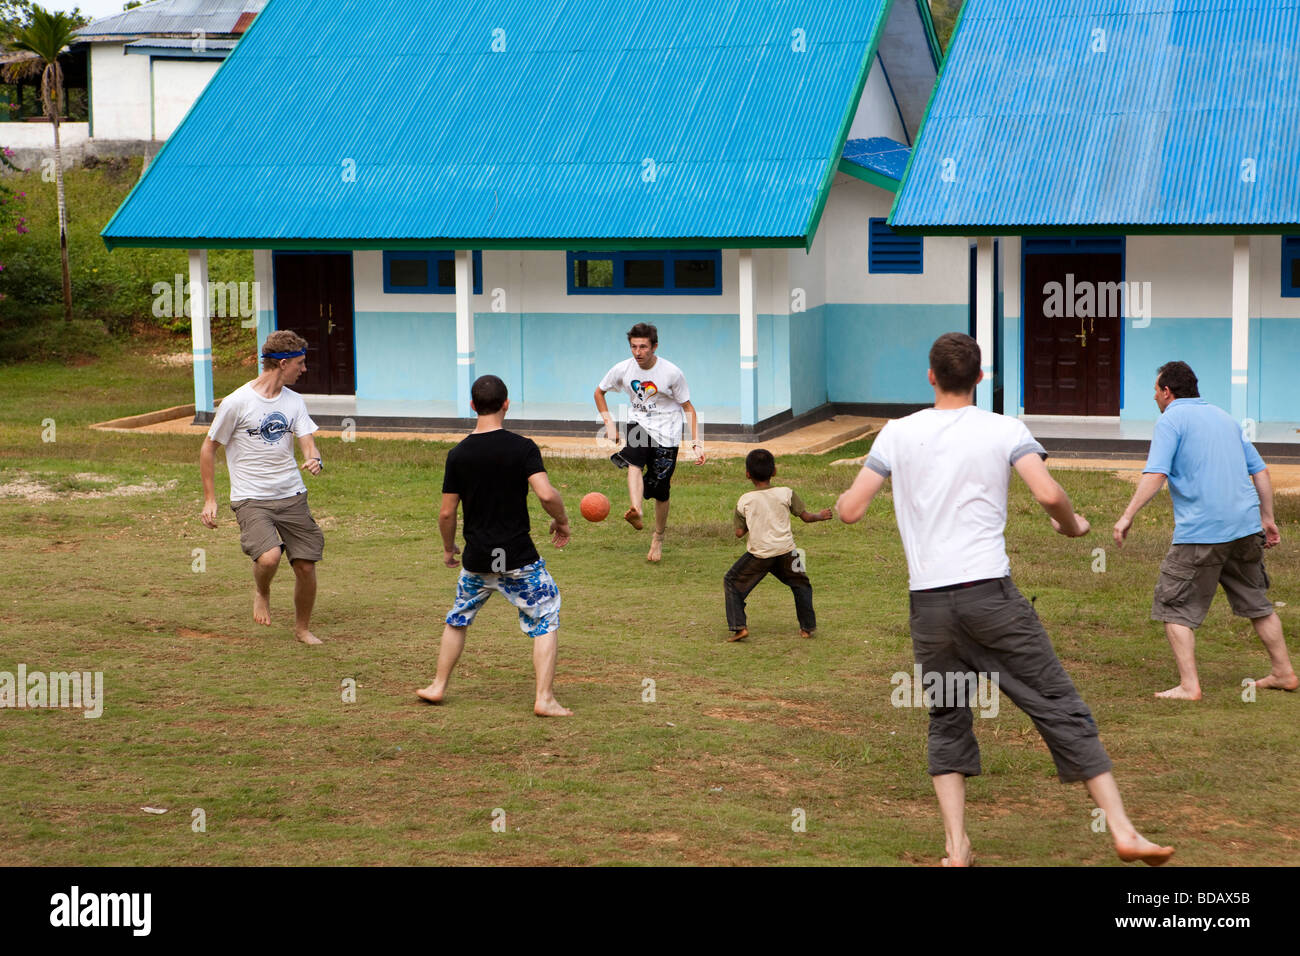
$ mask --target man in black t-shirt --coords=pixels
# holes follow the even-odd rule
[[[452,569],[461,565],[455,542],[458,506],[463,502],[465,514],[463,565],[459,576],[454,606],[446,616],[435,681],[416,693],[427,702],[441,704],[452,671],[464,647],[467,628],[493,591],[498,590],[518,609],[520,628],[533,639],[536,677],[535,713],[540,716],[568,716],[573,712],[561,706],[553,694],[560,593],[531,539],[527,497],[530,486],[553,519],[550,529],[555,547],[563,547],[570,539],[570,527],[562,498],[549,482],[538,447],[533,441],[504,429],[503,421],[509,405],[505,383],[494,375],[478,377],[471,389],[472,406],[478,415],[477,429],[448,453],[438,525],[444,542],[444,563]]]

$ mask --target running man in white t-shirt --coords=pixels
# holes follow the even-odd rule
[[[656,356],[658,342],[656,326],[639,322],[626,334],[633,357],[617,364],[606,373],[594,393],[595,403],[605,425],[606,437],[612,444],[618,444],[618,430],[607,405],[605,393],[612,390],[623,390],[631,397],[626,446],[610,458],[618,467],[627,469],[630,506],[624,517],[636,530],[643,529],[642,510],[643,499],[655,500],[655,527],[646,560],[660,562],[669,509],[670,480],[675,468],[682,432],[683,415],[688,416],[696,464],[704,464],[706,457],[700,445],[698,420],[683,373],[672,363]]]
[[[928,378],[935,394],[935,406],[885,425],[852,486],[837,501],[837,511],[845,524],[859,521],[886,480],[892,478],[895,514],[909,567],[910,621],[915,661],[925,687],[912,690],[929,708],[928,763],[946,830],[946,866],[968,866],[973,856],[964,824],[965,777],[980,774],[979,750],[973,731],[970,688],[977,684],[1004,693],[1031,718],[1050,749],[1062,782],[1083,781],[1101,810],[1120,859],[1160,865],[1174,853],[1141,837],[1127,817],[1092,715],[1064,670],[1035,611],[1012,583],[1004,538],[1010,470],[1015,467],[1059,533],[1072,538],[1088,534],[1089,526],[1043,463],[1047,454],[1020,420],[976,409],[973,390],[982,377],[979,345],[968,335],[946,332],[932,345]]]
[[[263,373],[221,401],[200,453],[200,468],[205,500],[201,520],[208,528],[216,528],[215,450],[224,445],[231,484],[231,505],[241,530],[241,546],[253,561],[255,622],[270,625],[270,584],[285,551],[295,572],[295,637],[309,646],[322,643],[309,629],[317,589],[315,565],[323,556],[324,536],[307,506],[307,491],[294,457],[293,438],[297,438],[306,460],[302,468],[317,476],[324,468],[312,434],[317,430],[300,395],[288,388],[306,369],[306,340],[288,330],[270,333],[263,348]]]

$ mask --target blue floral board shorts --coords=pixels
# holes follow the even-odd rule
[[[547,569],[543,558],[518,569],[501,573],[470,572],[462,567],[457,583],[455,603],[445,618],[445,623],[454,627],[468,627],[494,590],[499,591],[517,608],[521,630],[530,637],[542,636],[558,628],[561,597],[557,584]]]

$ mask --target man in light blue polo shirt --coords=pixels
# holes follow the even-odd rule
[[[1253,681],[1256,687],[1295,691],[1300,684],[1288,657],[1281,623],[1266,592],[1269,584],[1262,553],[1281,541],[1274,518],[1272,489],[1267,467],[1231,415],[1199,398],[1197,378],[1188,364],[1179,361],[1163,364],[1156,379],[1155,400],[1161,411],[1142,478],[1130,504],[1112,529],[1115,541],[1121,548],[1137,512],[1154,498],[1168,479],[1175,516],[1175,532],[1156,585],[1152,619],[1164,622],[1180,675],[1180,684],[1154,696],[1197,701],[1202,696],[1194,657],[1195,629],[1203,623],[1218,585],[1222,585],[1235,615],[1250,618],[1272,661],[1270,675]]]

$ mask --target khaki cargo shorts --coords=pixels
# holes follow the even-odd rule
[[[1270,582],[1264,567],[1263,557],[1265,536],[1262,532],[1229,542],[1213,544],[1173,544],[1161,565],[1153,602],[1152,619],[1197,628],[1203,623],[1218,586],[1222,585],[1234,615],[1254,620],[1271,615],[1275,608],[1267,593]]]
[[[291,561],[302,560],[318,563],[323,557],[324,534],[312,517],[305,492],[288,498],[272,500],[246,499],[231,504],[241,530],[241,546],[244,552],[255,561],[264,553],[276,547],[282,547]]]

